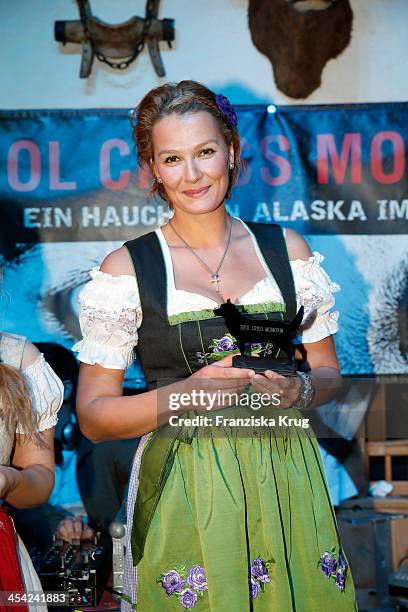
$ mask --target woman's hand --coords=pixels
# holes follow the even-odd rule
[[[209,379],[228,379],[240,381],[243,379],[247,380],[255,375],[255,371],[251,369],[233,367],[232,365],[233,355],[227,355],[227,356],[219,360],[212,364],[205,366],[190,376],[190,378]]]
[[[228,355],[215,363],[205,366],[193,374],[182,383],[177,383],[178,390],[180,390],[180,394],[186,394],[183,410],[190,410],[205,411],[214,410],[236,405],[239,396],[255,374],[254,370],[241,368],[232,367],[232,355]],[[190,398],[190,405],[188,402]]]
[[[5,499],[14,490],[17,485],[19,476],[18,472],[15,468],[11,467],[5,466],[0,465],[0,498]]]
[[[277,409],[283,409],[291,407],[295,403],[299,396],[302,385],[302,381],[299,376],[293,377],[285,377],[271,370],[267,370],[262,374],[256,374],[251,380],[251,387],[256,392],[265,394],[279,396],[279,404],[271,404]]]
[[[95,534],[94,530],[85,523],[82,520],[80,516],[69,516],[60,521],[57,528],[56,535],[56,539],[61,539],[70,543],[74,540],[92,540]]]

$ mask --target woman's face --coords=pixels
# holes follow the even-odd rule
[[[191,213],[200,214],[213,211],[223,202],[229,183],[229,163],[234,161],[233,145],[227,146],[214,117],[205,111],[179,115],[174,113],[161,119],[154,125],[152,134],[154,155],[153,173],[161,178],[168,198],[175,210],[179,209]]]

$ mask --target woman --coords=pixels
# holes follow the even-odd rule
[[[39,593],[43,590],[23,542],[16,536],[13,523],[7,512],[7,504],[20,508],[29,508],[41,504],[48,499],[54,484],[54,475],[53,428],[57,421],[57,413],[62,402],[63,394],[63,385],[34,345],[28,342],[24,337],[0,331],[0,591],[15,593],[34,592]],[[16,606],[16,602],[0,600],[0,610],[26,610],[43,610],[48,608],[38,599],[32,599],[32,605],[26,605],[22,599],[22,606]]]
[[[77,408],[82,429],[93,441],[142,435],[130,482],[128,505],[128,546],[132,548],[134,570],[127,554],[125,595],[139,612],[193,608],[204,611],[313,611],[325,608],[341,612],[355,609],[353,584],[340,543],[316,441],[312,435],[276,435],[271,428],[261,436],[256,430],[242,437],[230,430],[222,436],[191,435],[189,428],[175,428],[167,424],[173,412],[165,400],[169,393],[181,393],[190,385],[206,389],[241,390],[250,381],[253,388],[281,394],[280,408],[292,415],[300,414],[291,404],[310,404],[316,380],[339,377],[338,363],[331,335],[337,329],[335,313],[329,313],[335,288],[319,265],[323,257],[311,254],[306,242],[294,231],[286,230],[286,244],[279,226],[251,227],[226,213],[225,203],[238,176],[240,146],[235,112],[226,98],[193,81],[167,84],[149,92],[136,109],[134,135],[141,163],[148,165],[154,177],[153,191],[164,197],[175,214],[169,223],[109,254],[80,295],[80,318],[84,339],[76,348],[82,361]],[[213,310],[228,299],[240,305],[242,311],[274,318],[284,313],[291,319],[301,303],[315,320],[301,334],[302,344],[297,352],[300,368],[311,370],[307,376],[288,380],[271,371],[256,375],[253,370],[232,367],[232,354],[237,349],[222,320]],[[150,390],[134,397],[122,397],[123,376],[136,345]],[[174,382],[159,391],[166,379]],[[296,304],[292,271],[299,300]]]

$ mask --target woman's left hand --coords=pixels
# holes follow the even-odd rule
[[[291,377],[285,377],[271,370],[267,370],[262,374],[257,374],[251,378],[251,386],[254,392],[267,394],[270,396],[275,395],[275,398],[279,397],[279,403],[274,402],[272,405],[277,409],[283,409],[291,407],[295,403],[299,396],[302,385],[302,381],[299,376]]]

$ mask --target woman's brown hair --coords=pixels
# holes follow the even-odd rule
[[[236,123],[230,121],[227,115],[220,110],[220,105],[217,105],[217,97],[215,93],[203,85],[195,81],[185,80],[178,83],[168,83],[153,89],[146,94],[134,111],[131,119],[133,127],[133,139],[137,147],[139,166],[147,165],[152,171],[153,150],[152,133],[153,127],[157,121],[173,113],[182,114],[205,111],[211,114],[215,119],[227,146],[233,144],[234,154],[234,167],[229,170],[229,185],[224,198],[229,199],[232,187],[238,179],[240,167],[240,141]],[[163,199],[167,201],[166,193],[162,184],[154,180],[150,193],[158,193]]]

